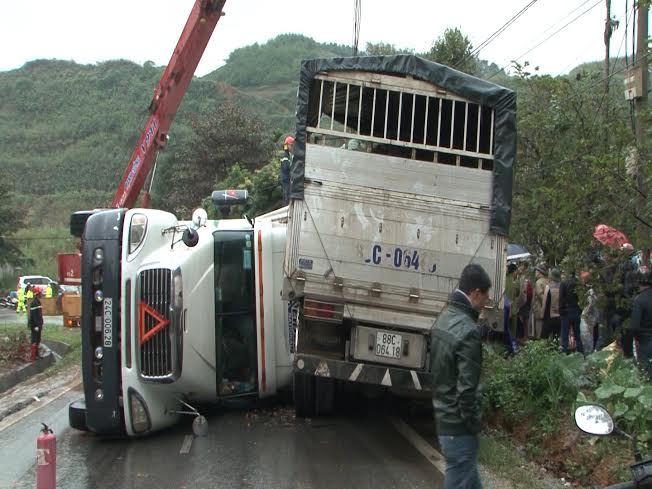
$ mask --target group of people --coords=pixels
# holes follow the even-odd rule
[[[555,268],[548,270],[545,264],[539,264],[535,267],[533,279],[530,274],[528,261],[523,261],[517,265],[513,263],[508,264],[504,302],[504,335],[509,353],[517,352],[520,344],[529,339],[546,339],[554,337],[559,339],[561,348],[564,352],[574,349],[579,352],[586,352],[580,334],[580,323],[582,311],[578,295],[578,279],[574,273],[563,276],[559,269]],[[593,349],[592,341],[589,351]]]
[[[30,360],[35,362],[39,355],[39,348],[41,339],[43,324],[43,316],[41,300],[42,291],[28,283],[23,290],[21,287],[18,291],[18,303],[16,311],[18,313],[29,311],[27,324],[30,331]],[[54,291],[51,283],[45,288],[45,297],[53,297]]]
[[[645,268],[638,269],[632,258],[633,250],[630,245],[617,250],[607,250],[584,271],[577,274],[573,271],[563,273],[557,268],[548,269],[543,262],[535,266],[534,278],[530,275],[528,261],[508,265],[505,294],[504,323],[504,337],[509,353],[515,353],[522,342],[532,339],[558,338],[562,352],[568,352],[574,350],[585,354],[605,347],[616,340],[625,357],[632,357],[634,341],[638,343],[641,352],[641,344],[646,343],[646,327],[640,324],[648,319],[633,314],[635,306],[642,301],[636,296],[650,285],[649,274]],[[648,370],[647,358],[643,353],[642,365],[644,370]],[[649,312],[652,321],[652,307]]]
[[[562,351],[572,350],[569,338],[574,338],[576,351],[586,352],[601,348],[617,339],[625,357],[631,355],[633,340],[637,342],[638,363],[652,380],[652,270],[644,266],[636,268],[630,258],[633,250],[626,249],[602,257],[593,270],[581,272],[579,279],[573,272],[565,276],[557,269],[548,270],[544,264],[536,265],[533,285],[527,262],[509,267],[506,288],[505,334],[511,347],[518,348],[518,339],[559,337]],[[479,264],[470,264],[463,269],[457,289],[452,293],[447,306],[433,326],[431,350],[432,398],[439,445],[446,462],[445,489],[461,488],[482,489],[477,465],[479,444],[481,401],[479,386],[482,365],[482,342],[478,319],[488,301],[491,279]],[[583,288],[585,294],[577,294]]]

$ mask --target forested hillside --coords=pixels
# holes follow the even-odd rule
[[[163,70],[148,63],[142,66],[123,60],[106,62],[95,65],[80,65],[70,61],[38,60],[26,64],[21,69],[0,73],[0,166],[8,169],[17,193],[37,195],[84,190],[113,191],[123,171],[145,120],[152,92]],[[297,76],[301,59],[319,56],[345,55],[347,51],[343,46],[323,45],[299,35],[283,35],[264,45],[254,45],[234,51],[224,67],[204,77],[193,79],[171,131],[170,151],[185,144],[189,135],[187,115],[215,110],[219,103],[228,100],[249,109],[256,115],[269,123],[270,129],[287,130],[292,128]]]
[[[21,230],[13,233],[10,225],[4,232],[33,263],[32,272],[54,274],[53,253],[74,247],[67,230],[68,214],[79,209],[108,206],[147,117],[147,107],[163,69],[148,62],[141,66],[124,59],[82,66],[71,61],[36,60],[14,71],[0,72],[0,168],[4,169],[0,203],[20,213],[20,219],[11,225]],[[540,76],[532,65],[513,66],[515,76],[509,77],[496,64],[467,55],[471,45],[458,29],[448,29],[433,44],[432,50],[421,55],[440,61],[463,59],[469,61],[461,69],[514,89],[518,99],[519,155],[515,189],[513,238],[552,256],[564,257],[571,245],[551,243],[532,209],[548,200],[558,212],[546,218],[562,227],[581,207],[586,223],[608,219],[627,228],[632,217],[613,204],[595,199],[605,197],[601,189],[614,187],[613,172],[624,182],[624,157],[632,140],[627,107],[622,97],[622,61],[613,60],[611,71],[611,97],[604,98],[601,63],[585,63],[563,77]],[[160,155],[153,190],[153,205],[186,215],[219,184],[245,185],[255,192],[264,187],[264,193],[249,211],[254,214],[277,204],[279,193],[273,154],[283,136],[293,131],[296,90],[301,59],[351,55],[350,47],[318,43],[302,35],[284,34],[266,43],[243,47],[232,52],[225,65],[210,74],[193,80],[172,128],[167,150]],[[583,161],[585,171],[594,175],[573,202],[574,189],[560,190],[572,181],[565,172],[571,161],[576,168]],[[370,54],[392,54],[406,51],[389,44],[366,46]],[[559,205],[562,191],[569,205]],[[570,229],[569,243],[577,233]]]

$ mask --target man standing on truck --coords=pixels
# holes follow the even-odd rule
[[[290,181],[290,171],[292,160],[292,153],[295,140],[294,136],[287,136],[284,141],[283,152],[280,162],[280,173],[279,178],[283,192],[283,205],[287,205],[289,203]]]
[[[478,264],[468,264],[462,272],[458,288],[452,293],[447,308],[437,320],[432,331],[432,388],[434,415],[439,444],[446,460],[445,489],[482,489],[477,466],[481,410],[480,395],[478,389],[482,364],[482,351],[480,331],[477,322],[480,312],[488,302],[491,280],[486,271]]]

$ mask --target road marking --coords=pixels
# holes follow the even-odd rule
[[[190,451],[194,436],[190,435],[186,435],[183,442],[180,450],[180,454],[188,454]]]
[[[362,370],[363,366],[362,364],[357,364],[357,365],[349,378],[350,381],[356,381],[359,375]]]
[[[77,379],[75,379],[62,387],[63,390],[52,397],[48,397],[45,401],[32,403],[18,412],[8,416],[1,421],[0,422],[0,433],[30,415],[34,412],[48,405],[66,394],[70,391],[78,387],[83,383]]]
[[[413,370],[411,370],[411,375],[416,389],[418,390],[422,390],[422,389],[417,373]]]
[[[387,369],[385,374],[381,382],[381,385],[390,386],[392,386],[391,375],[390,377],[389,369]]]
[[[446,467],[445,461],[443,456],[412,428],[402,420],[391,416],[389,419],[397,431],[402,435],[437,469],[443,474],[445,473]]]

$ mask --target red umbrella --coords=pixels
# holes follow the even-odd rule
[[[624,245],[627,245],[631,246],[629,239],[625,234],[617,229],[604,224],[597,224],[593,233],[593,237],[601,244],[615,248],[620,248]]]

